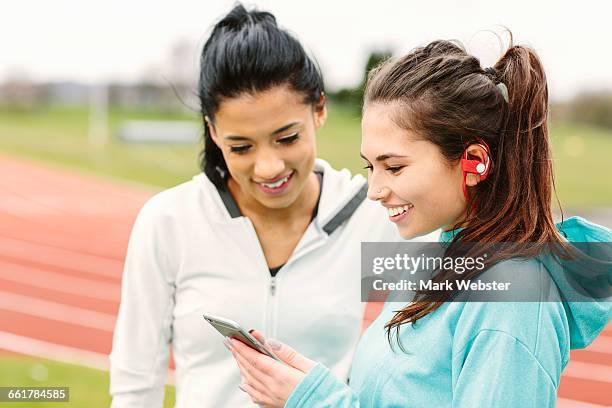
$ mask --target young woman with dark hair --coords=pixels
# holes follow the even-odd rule
[[[495,263],[483,272],[473,271],[459,276],[454,271],[438,270],[435,280],[469,279],[478,276],[497,277],[501,270],[520,271],[529,281],[526,285],[542,296],[525,302],[470,302],[453,300],[457,292],[418,292],[410,303],[388,302],[377,320],[367,329],[355,353],[349,387],[334,377],[323,364],[316,363],[274,339],[267,342],[287,364],[282,365],[232,339],[225,343],[236,359],[244,379],[241,388],[263,407],[554,407],[561,373],[568,362],[570,348],[582,348],[589,344],[607,324],[611,316],[610,287],[612,268],[610,257],[601,259],[604,297],[580,302],[566,300],[570,289],[549,262],[552,256],[567,256],[571,251],[569,241],[612,241],[612,231],[575,217],[555,226],[550,205],[554,188],[547,124],[548,95],[544,70],[536,53],[526,46],[511,45],[494,67],[483,69],[478,60],[452,41],[435,41],[398,59],[387,61],[369,74],[363,109],[361,152],[369,170],[369,197],[390,209],[389,217],[404,238],[413,238],[442,227],[445,255],[457,254],[463,243],[478,243],[474,249],[494,243],[512,243],[511,250],[496,252]]]
[[[283,339],[325,363],[340,378],[346,378],[360,331],[365,306],[361,302],[360,281],[353,272],[360,267],[360,241],[399,241],[397,231],[387,223],[371,224],[369,220],[382,218],[384,210],[368,200],[366,179],[333,168],[317,156],[315,133],[326,121],[324,86],[318,68],[295,38],[278,26],[272,14],[237,6],[216,24],[202,50],[199,89],[205,144],[201,164],[203,172],[186,183],[155,195],[138,214],[129,243],[123,279],[122,299],[111,354],[111,390],[114,407],[159,407],[162,403],[171,344],[176,368],[176,407],[230,407],[253,406],[247,395],[238,390],[240,378],[230,354],[223,348],[221,336],[202,318],[203,313],[226,317],[246,327],[261,327],[267,335]]]

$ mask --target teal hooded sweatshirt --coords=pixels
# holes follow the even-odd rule
[[[570,349],[587,347],[607,324],[612,314],[612,299],[608,297],[599,300],[580,301],[486,302],[448,302],[413,325],[401,325],[400,337],[405,353],[395,343],[389,344],[384,326],[407,303],[387,302],[380,315],[365,332],[355,352],[350,378],[350,386],[334,377],[325,366],[318,364],[311,369],[290,395],[285,407],[377,407],[500,407],[554,407],[561,373],[569,361]],[[511,268],[526,268],[535,283],[543,286],[552,279],[562,300],[566,291],[573,290],[563,274],[549,260],[536,258],[529,260],[509,260],[499,263]],[[575,216],[556,226],[570,242],[612,242],[612,231]],[[603,259],[605,284],[612,284],[612,265],[609,258]],[[453,237],[445,232],[440,239],[447,241]],[[483,273],[495,273],[497,265]]]

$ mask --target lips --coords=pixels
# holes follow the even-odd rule
[[[388,213],[390,217],[400,215],[405,212],[414,207],[412,204],[408,204],[400,206],[396,206],[390,207],[392,206],[387,207]]]
[[[283,193],[291,182],[294,172],[291,172],[290,174],[283,176],[277,178],[273,180],[264,182],[255,182],[261,191],[269,195],[275,195]]]
[[[407,217],[411,212],[415,205],[409,204],[404,205],[384,205],[387,209],[390,221],[394,222],[398,222]]]
[[[290,173],[289,175],[282,177],[276,179],[270,182],[263,183],[259,183],[269,188],[276,188],[283,184],[282,183],[286,182],[291,175]]]

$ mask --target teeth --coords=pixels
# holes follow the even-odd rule
[[[388,213],[390,217],[396,216],[405,212],[414,207],[413,206],[412,204],[408,204],[401,207],[398,207],[388,208]]]
[[[289,176],[287,176],[283,178],[274,183],[260,183],[263,185],[269,188],[276,188],[278,187],[288,180]]]

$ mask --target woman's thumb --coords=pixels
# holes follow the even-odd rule
[[[278,357],[281,360],[287,364],[303,372],[308,372],[316,363],[300,354],[291,347],[275,339],[265,339],[265,336],[260,332],[256,330],[252,330],[248,332],[256,338]]]
[[[305,357],[289,346],[274,339],[270,339],[266,341],[266,346],[281,360],[287,364],[305,373],[309,371],[315,364],[315,362]]]

